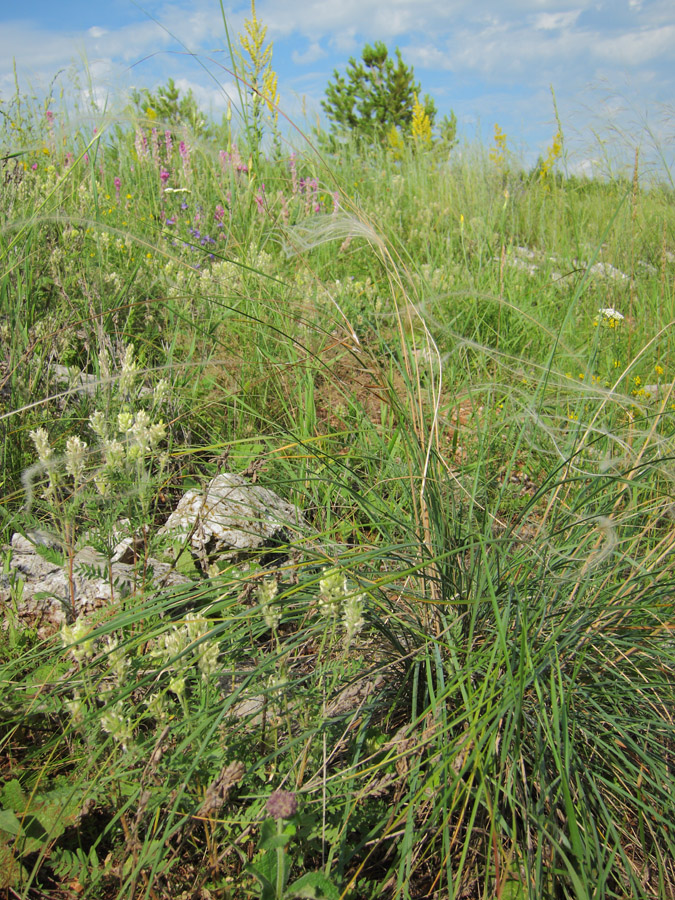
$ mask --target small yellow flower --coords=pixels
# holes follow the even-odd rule
[[[642,382],[641,378],[639,375],[635,376],[633,380],[634,384],[637,388],[639,388]]]
[[[662,376],[664,373],[664,369],[661,365],[657,364],[654,370],[657,376]]]

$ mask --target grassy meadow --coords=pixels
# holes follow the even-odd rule
[[[323,156],[300,139],[275,154],[251,153],[237,130],[207,139],[155,119],[76,121],[55,106],[49,115],[19,97],[3,109],[3,155],[28,148],[3,162],[0,195],[0,413],[2,444],[3,618],[0,641],[0,893],[9,898],[532,898],[675,898],[675,642],[673,627],[675,512],[675,207],[672,187],[634,179],[596,181],[564,176],[564,157],[530,175],[504,149],[457,146],[445,160],[417,145]],[[160,530],[182,494],[224,471],[240,473],[301,508],[307,524],[284,545],[241,561],[199,557]],[[9,541],[17,531],[66,574],[61,627],[27,615]],[[110,582],[111,601],[77,613],[75,552],[92,545],[108,565],[122,537],[133,540],[132,586]],[[149,559],[163,560],[188,579],[172,589],[157,584]]]

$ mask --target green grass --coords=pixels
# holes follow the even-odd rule
[[[670,188],[557,177],[544,182],[492,163],[481,149],[462,148],[443,166],[413,153],[399,161],[380,152],[323,160],[308,153],[260,164],[259,172],[236,167],[223,147],[191,141],[190,170],[184,169],[175,133],[170,155],[163,145],[138,157],[133,128],[99,129],[100,140],[64,125],[57,142],[23,104],[19,138],[8,127],[3,146],[35,148],[6,165],[0,234],[0,337],[2,349],[3,536],[45,530],[60,537],[51,557],[67,567],[79,547],[92,540],[108,560],[120,518],[139,540],[135,580],[67,636],[18,617],[22,596],[5,550],[0,713],[0,870],[8,896],[171,897],[182,895],[245,898],[262,890],[247,866],[272,866],[264,803],[277,787],[296,792],[300,807],[284,840],[293,878],[322,870],[343,897],[668,898],[675,896],[672,566],[675,395],[673,354],[675,218]],[[181,493],[224,470],[247,473],[303,509],[310,531],[292,536],[285,555],[207,570],[158,532]],[[117,415],[142,411],[167,425],[160,441],[141,446],[127,436],[125,463],[106,467],[107,442],[123,439]],[[147,571],[148,557],[172,558],[191,583],[157,591]],[[58,378],[59,364],[93,375],[94,392],[85,395]],[[334,617],[321,612],[332,568],[346,578]],[[342,615],[349,601],[362,605],[364,625],[347,646]],[[45,427],[54,456],[40,468],[29,432]],[[77,435],[88,445],[76,478],[66,441]],[[273,625],[260,586],[278,584]],[[123,381],[123,359],[134,346],[135,384]],[[106,425],[105,439],[88,422],[97,409]],[[148,393],[162,378],[168,383],[164,398]]]

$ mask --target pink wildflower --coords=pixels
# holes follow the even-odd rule
[[[159,144],[158,133],[156,128],[152,128],[151,135],[151,142],[150,142],[152,157],[155,165],[159,167]]]
[[[289,168],[291,173],[292,185],[292,192],[294,196],[298,194],[298,182],[297,178],[296,157],[296,153],[291,153],[289,161]]]
[[[260,190],[256,195],[255,199],[258,209],[259,213],[264,213],[265,209],[265,186],[262,182]]]
[[[294,792],[282,790],[276,790],[269,797],[266,804],[266,810],[270,816],[276,819],[290,819],[297,813],[298,805],[297,798]]]
[[[137,129],[135,139],[135,147],[137,156],[139,161],[147,159],[148,153],[147,139],[143,133]]]
[[[189,144],[183,140],[179,144],[179,151],[182,162],[183,171],[186,181],[190,181],[191,172],[190,155],[190,149]]]

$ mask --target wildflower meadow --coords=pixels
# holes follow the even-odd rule
[[[18,93],[0,106],[0,419],[3,456],[0,677],[0,895],[9,898],[277,898],[502,898],[675,898],[675,566],[675,194],[670,172],[647,173],[637,149],[631,172],[601,180],[572,173],[561,121],[537,167],[525,168],[498,123],[489,147],[458,140],[450,121],[439,138],[431,102],[411,89],[410,115],[367,141],[287,130],[266,31],[253,8],[242,35],[226,34],[240,93],[217,124],[170,86],[114,113]],[[262,513],[253,550],[234,539],[225,524],[204,533],[210,491],[216,480],[289,512],[281,525]],[[188,501],[195,516],[182,530],[170,524]],[[47,580],[33,585],[29,558]]]

